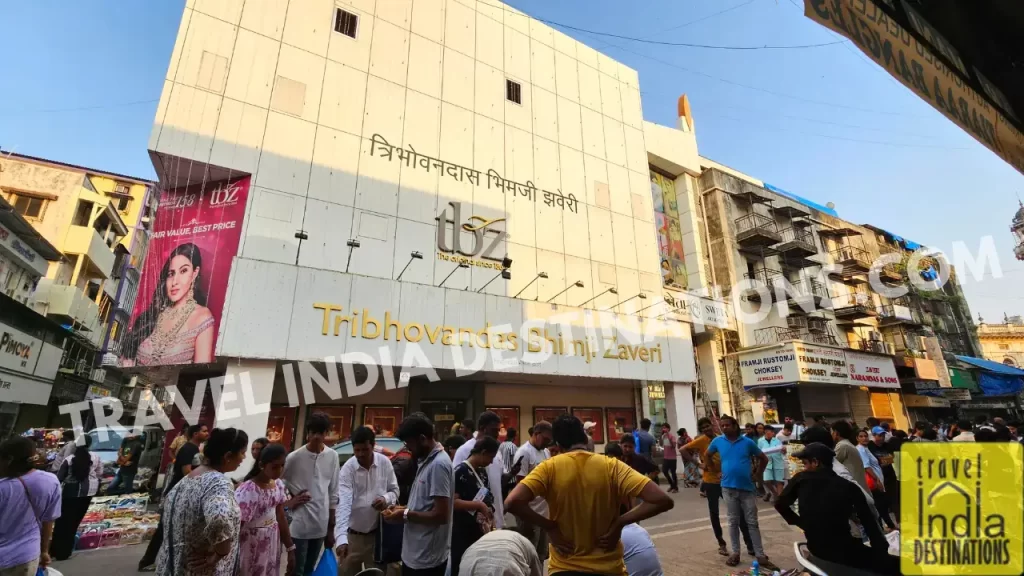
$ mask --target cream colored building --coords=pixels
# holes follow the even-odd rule
[[[977,327],[977,336],[982,348],[982,354],[985,359],[1019,368],[1024,366],[1024,322],[1019,316],[1004,318],[1004,323],[996,324],[986,323],[980,320]]]
[[[136,226],[142,226],[148,192],[153,184],[149,181],[28,156],[5,153],[0,159],[0,193],[40,234],[64,255],[63,260],[50,263],[45,278],[40,281],[31,304],[35,310],[67,326],[96,352],[105,339],[109,319],[118,302],[118,287],[121,273],[133,247],[145,251],[145,240],[137,237]],[[82,373],[91,370],[96,358],[85,358]]]

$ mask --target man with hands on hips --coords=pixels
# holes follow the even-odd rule
[[[383,454],[375,451],[375,434],[370,427],[361,427],[354,432],[351,440],[354,456],[343,465],[338,474],[338,504],[334,534],[337,554],[340,561],[339,576],[355,575],[363,569],[363,565],[374,565],[375,532],[378,527],[380,513],[398,502],[399,488],[394,470],[389,459]]]

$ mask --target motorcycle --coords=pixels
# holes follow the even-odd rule
[[[794,553],[798,563],[808,573],[814,576],[880,576],[878,573],[851,567],[815,557],[810,552],[804,542],[796,542],[794,545]]]

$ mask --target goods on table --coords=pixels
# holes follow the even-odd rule
[[[151,538],[158,525],[160,514],[147,512],[149,496],[145,494],[131,494],[133,495],[107,496],[94,498],[78,530],[79,539],[77,549],[82,550],[125,545],[138,544]]]

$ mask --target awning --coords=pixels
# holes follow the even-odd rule
[[[1011,376],[1024,377],[1024,370],[1013,367],[1000,363],[980,358],[965,356],[956,356],[957,360],[988,371]]]
[[[978,385],[984,396],[1000,396],[1017,394],[1024,390],[1024,371],[1010,366],[984,359],[966,356],[956,356],[957,360],[979,370],[977,377]]]

